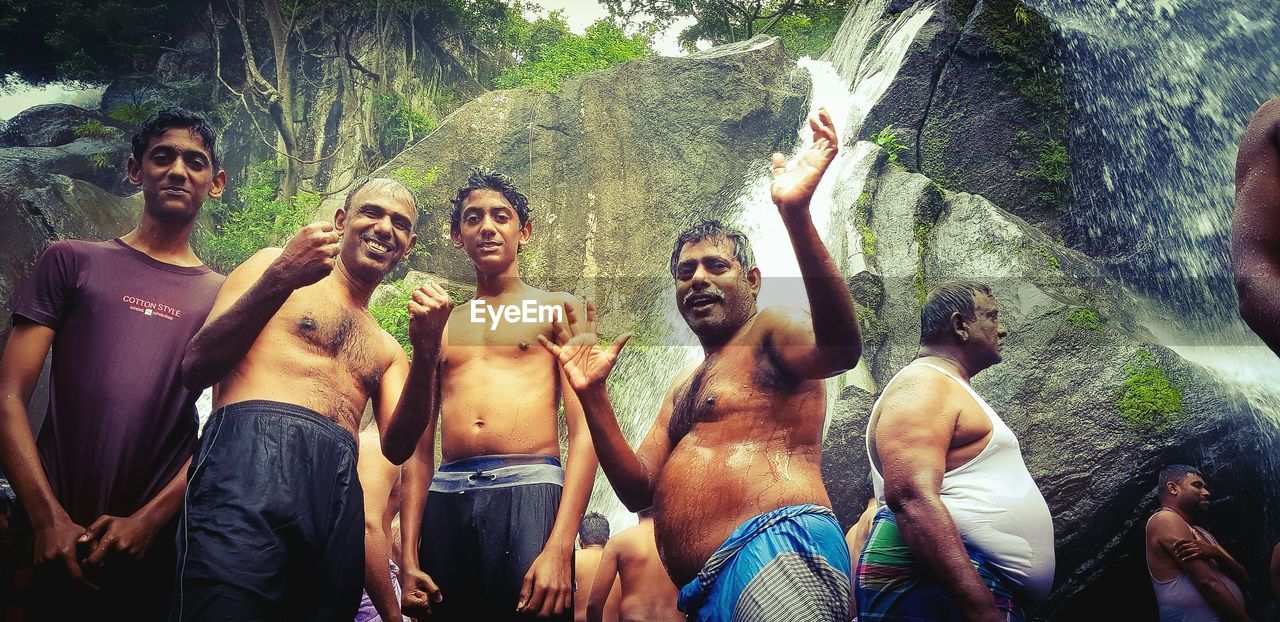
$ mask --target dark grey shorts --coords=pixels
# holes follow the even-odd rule
[[[177,539],[179,587],[174,597],[173,620],[327,620],[351,622],[358,606],[363,585],[363,498],[356,470],[357,454],[354,437],[332,420],[301,406],[258,400],[230,404],[214,412],[206,425],[192,467]]]

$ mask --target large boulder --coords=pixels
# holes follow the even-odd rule
[[[94,112],[69,104],[45,104],[31,107],[14,116],[0,131],[0,147],[56,147],[68,144],[83,137],[104,138],[110,139],[119,137],[122,132],[113,122]]]
[[[899,72],[883,98],[870,110],[858,136],[866,140],[890,126],[905,148],[901,161],[948,189],[980,194],[1059,237],[1066,234],[1062,215],[1070,200],[1066,102],[1057,37],[1044,17],[1020,0],[960,0],[935,4],[933,15],[912,42]],[[896,19],[900,11],[931,3],[896,2],[888,6],[885,20]]]
[[[1104,276],[1092,259],[1064,247],[1028,223],[980,196],[939,190],[926,177],[883,162],[873,172],[859,212],[877,251],[866,263],[883,283],[884,299],[871,319],[894,335],[869,351],[874,379],[880,387],[914,356],[919,334],[920,297],[926,287],[946,279],[971,279],[989,283],[1001,305],[1001,315],[1009,330],[1003,363],[974,377],[973,384],[1018,435],[1026,462],[1049,504],[1056,525],[1057,569],[1054,592],[1037,616],[1051,620],[1084,620],[1101,603],[1122,604],[1116,619],[1153,619],[1155,614],[1141,543],[1145,520],[1157,506],[1153,492],[1157,470],[1168,462],[1203,465],[1219,503],[1213,507],[1214,530],[1223,544],[1257,576],[1265,576],[1266,556],[1280,532],[1265,518],[1280,510],[1280,498],[1267,491],[1277,475],[1280,429],[1272,411],[1280,400],[1262,388],[1238,385],[1160,345],[1144,327],[1138,298]],[[824,468],[837,510],[846,524],[855,519],[865,497],[865,428],[873,396],[851,386],[834,404]]]
[[[791,148],[809,85],[775,40],[762,38],[682,58],[649,58],[568,80],[557,93],[525,89],[489,92],[452,114],[439,129],[373,173],[396,177],[420,188],[424,213],[417,230],[429,260],[409,258],[415,269],[425,269],[454,280],[473,281],[474,273],[466,254],[454,248],[449,237],[450,198],[474,169],[499,170],[509,175],[529,198],[533,216],[533,240],[522,252],[521,269],[537,285],[589,294],[623,315],[648,304],[649,288],[638,285],[637,277],[654,277],[666,281],[670,245],[678,230],[695,219],[714,216],[731,221],[744,177],[751,172],[766,172],[770,153]]]

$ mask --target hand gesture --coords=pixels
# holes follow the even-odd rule
[[[772,159],[773,180],[771,190],[772,199],[783,213],[799,209],[806,209],[815,190],[824,173],[837,154],[839,143],[832,117],[824,108],[819,108],[818,112],[807,120],[813,131],[813,143],[789,165],[781,153],[774,153]]]
[[[1180,563],[1184,563],[1196,559],[1204,559],[1209,560],[1217,558],[1222,554],[1222,550],[1217,546],[1207,541],[1187,539],[1180,539],[1174,542],[1174,553]]]
[[[533,562],[524,577],[517,608],[517,612],[532,613],[542,617],[548,617],[562,612],[567,608],[572,606],[571,557],[559,552],[544,549]]]
[[[436,283],[417,287],[408,303],[410,341],[415,349],[438,350],[443,332],[451,312],[452,300],[446,291]]]
[[[405,617],[428,618],[432,615],[431,604],[442,602],[443,597],[441,592],[429,575],[419,569],[405,568],[401,576],[403,592],[401,605],[402,613]]]
[[[586,302],[586,322],[580,322],[574,305],[565,304],[566,322],[554,322],[557,343],[553,343],[544,336],[539,335],[538,339],[559,361],[573,390],[581,392],[604,383],[615,364],[621,349],[632,336],[630,332],[623,334],[607,347],[601,347],[596,332],[596,321],[594,305],[590,300]]]
[[[83,561],[84,566],[102,566],[109,554],[120,553],[136,560],[142,559],[148,550],[156,530],[144,520],[134,517],[118,517],[104,515],[95,520],[78,539],[79,544],[88,546],[90,553]]]
[[[92,590],[98,590],[97,586],[90,582],[84,576],[77,556],[77,540],[85,532],[84,528],[72,522],[66,514],[62,514],[50,523],[36,527],[34,547],[35,561],[37,565],[58,562],[62,563],[71,579],[83,586]]]
[[[317,283],[331,272],[340,249],[339,234],[330,222],[315,222],[303,227],[288,241],[281,254],[273,263],[271,267],[276,279],[291,290]]]

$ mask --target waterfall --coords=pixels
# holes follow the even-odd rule
[[[808,112],[824,106],[832,116],[843,145],[817,189],[810,210],[815,224],[844,275],[865,271],[860,237],[854,229],[851,209],[865,184],[875,151],[865,143],[855,145],[853,139],[870,109],[879,101],[897,73],[917,32],[933,14],[933,6],[911,9],[887,24],[882,20],[888,0],[868,0],[854,7],[843,23],[828,55],[832,61],[817,61],[806,57],[798,60],[797,71],[806,71],[811,79]],[[657,346],[630,347],[611,378],[610,392],[622,431],[633,448],[639,445],[652,424],[665,391],[678,371],[703,359],[700,346],[675,308],[674,282],[667,280],[654,286],[651,295],[636,297],[653,301],[645,313]],[[742,230],[750,240],[764,279],[758,307],[781,305],[808,307],[794,252],[770,195],[771,175],[766,154],[761,154],[761,166],[746,177],[733,214],[723,219]],[[635,524],[637,519],[620,504],[604,476],[599,474],[589,507],[607,514],[613,533]],[[870,374],[861,362],[858,368],[828,383],[828,407],[846,382],[870,387]],[[812,132],[802,120],[791,158],[812,142]]]

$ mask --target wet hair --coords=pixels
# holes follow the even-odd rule
[[[744,272],[756,266],[750,243],[745,234],[738,230],[724,225],[717,220],[705,220],[687,229],[679,235],[675,241],[669,265],[670,274],[675,277],[681,249],[687,244],[694,244],[707,239],[724,239],[730,241],[732,245],[731,251],[733,256],[741,265]]]
[[[1190,474],[1194,474],[1203,478],[1203,473],[1196,467],[1183,464],[1175,464],[1165,466],[1158,475],[1157,496],[1165,494],[1168,483],[1180,483],[1183,478]]]
[[[144,121],[132,138],[132,155],[136,162],[141,162],[151,140],[160,136],[170,129],[185,128],[199,135],[205,148],[209,152],[215,174],[220,168],[220,161],[216,148],[216,138],[212,129],[203,118],[185,109],[178,107],[173,107],[159,111]]]
[[[920,343],[924,345],[945,342],[953,333],[951,319],[952,313],[959,313],[964,317],[971,319],[976,318],[975,293],[980,292],[988,296],[992,295],[988,285],[974,281],[948,281],[937,285],[928,292],[921,313],[921,332]]]
[[[513,181],[504,174],[494,171],[476,171],[472,172],[465,185],[459,188],[455,197],[449,200],[453,206],[450,222],[451,231],[460,231],[462,205],[474,190],[488,189],[498,192],[510,203],[517,213],[521,228],[527,223],[530,217],[530,211],[527,197],[516,188]]]
[[[357,182],[347,195],[342,209],[349,213],[354,197],[362,190],[371,185],[381,186],[390,188],[393,195],[402,195],[408,199],[414,214],[414,222],[417,222],[418,214],[417,200],[415,194],[404,184],[394,179],[382,177],[365,177]]]
[[[594,546],[602,546],[606,544],[610,535],[610,526],[608,520],[602,513],[592,511],[584,515],[578,532],[581,547]]]

